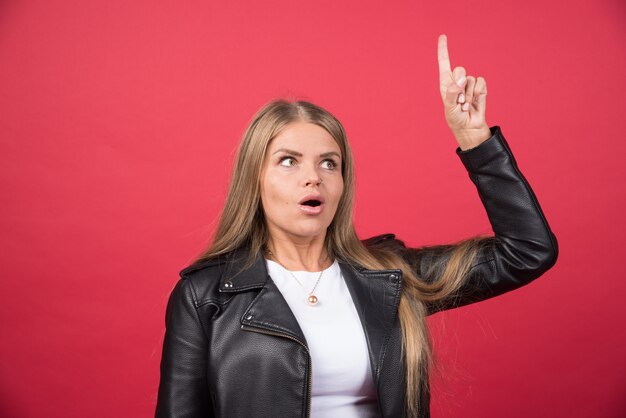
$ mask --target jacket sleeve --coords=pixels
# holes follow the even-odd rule
[[[192,283],[187,279],[182,277],[171,292],[166,310],[166,331],[164,340],[160,370],[160,382],[155,417],[160,418],[181,417],[213,417],[212,407],[210,401],[210,394],[207,383],[207,372],[208,340],[197,313]]]
[[[457,307],[490,298],[520,287],[539,277],[555,264],[558,254],[557,241],[549,226],[532,189],[520,171],[499,126],[491,127],[492,136],[475,148],[463,151],[457,148],[456,152],[467,170],[485,208],[495,236],[479,241],[478,255],[469,271],[467,279],[458,291],[448,298],[428,306],[429,313]],[[430,282],[438,279],[455,246],[444,245],[414,249],[404,248],[404,257],[416,270],[419,277]]]

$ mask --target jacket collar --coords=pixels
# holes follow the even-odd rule
[[[264,287],[268,277],[267,268],[262,253],[258,253],[252,265],[246,268],[245,265],[249,255],[249,250],[246,246],[226,255],[226,261],[224,270],[220,280],[219,291],[228,293],[245,291],[251,289]]]
[[[371,366],[375,383],[378,384],[378,379],[388,338],[396,320],[401,292],[402,274],[400,270],[368,270],[356,267],[346,262],[339,261],[339,265],[362,324],[368,345]],[[264,258],[260,252],[250,267],[244,268],[248,253],[246,249],[240,249],[231,254],[221,277],[219,287],[219,292],[236,293],[253,289],[260,289],[259,294],[252,300],[241,319],[241,324],[264,329],[269,332],[285,334],[289,337],[298,339],[305,346],[306,339],[296,319],[283,296],[268,274]]]

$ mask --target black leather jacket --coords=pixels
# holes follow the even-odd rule
[[[251,267],[238,274],[247,255],[243,248],[222,258],[190,266],[181,272],[181,278],[171,293],[166,312],[166,330],[161,365],[161,375],[156,412],[156,417],[220,417],[239,418],[260,417],[301,418],[310,416],[311,388],[311,362],[305,337],[282,294],[268,275],[263,257],[259,254]],[[557,243],[530,187],[520,172],[498,126],[492,128],[492,137],[472,150],[456,151],[477,188],[495,234],[481,249],[468,281],[456,296],[430,309],[430,313],[486,299],[523,286],[541,275],[555,263],[558,251]],[[404,417],[404,369],[400,360],[401,334],[397,312],[403,276],[399,270],[371,271],[340,261],[340,266],[365,331],[381,418]],[[428,280],[429,268],[437,258],[446,256],[446,246],[417,248],[407,248],[391,234],[376,237],[373,241],[386,241],[407,259],[423,279]],[[427,390],[423,390],[421,417],[429,417]]]

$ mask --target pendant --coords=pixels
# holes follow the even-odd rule
[[[318,302],[318,298],[314,294],[310,294],[307,300],[309,305],[313,306],[317,304]]]

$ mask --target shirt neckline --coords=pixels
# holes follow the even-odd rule
[[[320,271],[310,272],[311,271],[299,270],[289,270],[285,268],[281,265],[275,261],[265,258],[266,262],[270,263],[274,266],[284,271],[297,274],[306,275],[316,275],[320,273]],[[329,271],[334,270],[337,266],[338,268],[338,262],[336,258],[333,263],[327,268],[323,270],[324,273],[328,273]]]

